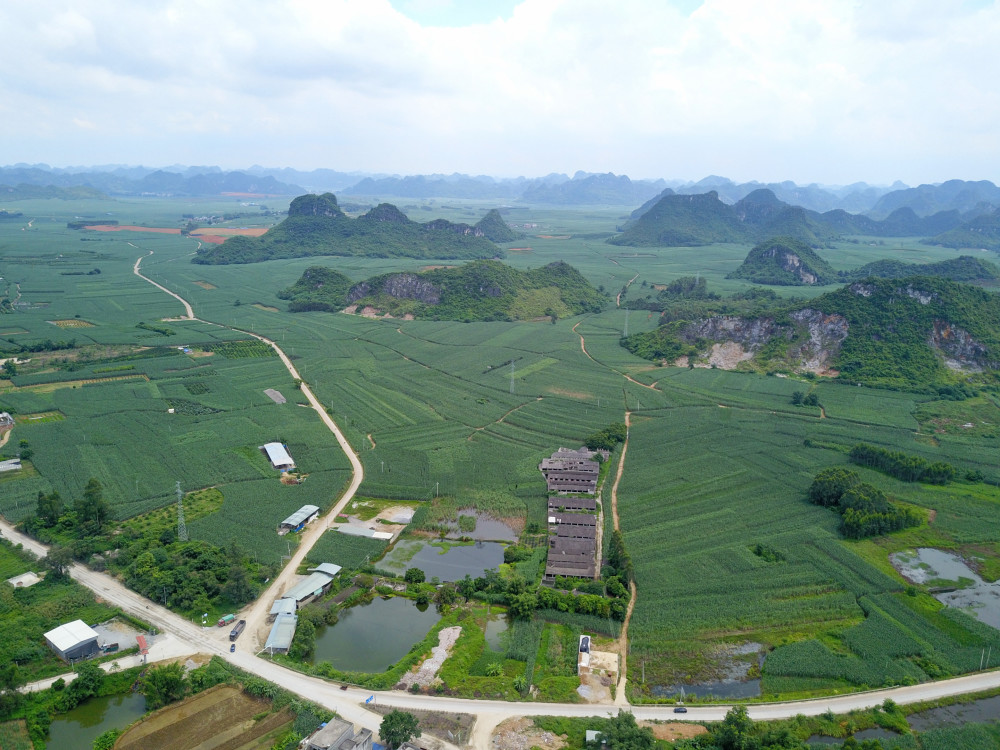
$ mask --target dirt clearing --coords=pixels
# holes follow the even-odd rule
[[[708,733],[708,730],[703,726],[699,724],[695,724],[678,722],[658,723],[650,722],[639,722],[640,726],[650,727],[653,731],[655,738],[670,741],[693,738]]]
[[[497,750],[529,750],[536,747],[542,750],[558,750],[566,744],[560,736],[535,727],[531,720],[521,717],[507,720],[498,725],[494,731],[491,741],[491,747]]]

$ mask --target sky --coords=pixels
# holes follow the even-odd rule
[[[532,177],[555,172],[612,172],[636,178],[697,179],[712,174],[745,180],[883,184],[1000,178],[1000,0],[219,0],[4,0],[0,5],[0,44],[6,62],[0,80],[0,164],[43,163],[58,166],[105,164],[263,166],[400,174],[461,173]]]

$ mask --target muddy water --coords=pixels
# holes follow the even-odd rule
[[[909,552],[894,553],[890,558],[893,564],[902,575],[913,582],[943,589],[954,588],[955,590],[937,592],[933,595],[945,605],[963,609],[981,621],[1000,630],[1000,582],[990,583],[984,581],[957,556],[951,553],[931,548],[918,548],[915,553]]]
[[[507,631],[508,625],[505,617],[497,616],[487,621],[485,629],[485,636],[487,644],[492,651],[499,653],[504,653],[506,649],[504,643],[503,634]]]
[[[388,599],[377,598],[368,604],[355,606],[341,612],[337,625],[320,627],[317,632],[313,662],[329,661],[335,668],[344,671],[383,672],[404,656],[415,643],[422,640],[440,617],[434,607],[421,608],[411,599],[395,597]]]
[[[467,574],[475,578],[483,575],[485,570],[496,569],[503,561],[503,545],[491,542],[480,542],[473,545],[465,545],[453,546],[441,555],[442,548],[431,545],[424,545],[410,560],[406,567],[415,567],[423,570],[428,581],[435,577],[444,582],[459,581]]]
[[[1000,695],[972,702],[930,709],[909,716],[908,721],[912,729],[919,731],[924,731],[947,724],[958,724],[995,721],[1000,714]]]
[[[513,542],[517,540],[517,532],[507,524],[473,510],[461,510],[458,515],[465,516],[472,516],[476,518],[476,529],[471,532],[466,532],[456,529],[448,533],[447,538],[456,539],[466,537],[473,540]]]
[[[68,712],[54,718],[50,728],[50,736],[45,747],[56,750],[91,750],[94,739],[107,730],[126,727],[145,713],[145,698],[136,692],[123,695],[91,698]]]

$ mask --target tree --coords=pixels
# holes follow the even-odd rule
[[[241,565],[235,564],[230,567],[228,572],[227,581],[222,589],[222,595],[235,605],[239,606],[253,599],[255,591],[248,578],[246,569]]]
[[[805,395],[802,391],[794,391],[791,397],[791,403],[794,405],[802,405]]]
[[[141,684],[141,691],[146,698],[147,710],[153,710],[184,697],[187,689],[187,681],[182,663],[176,662],[150,668]]]
[[[4,363],[3,370],[5,376],[9,378],[13,377],[17,375],[17,368],[13,358],[8,358]]]
[[[476,583],[468,573],[464,578],[457,583],[457,587],[458,591],[467,603],[476,590]]]
[[[605,726],[600,732],[600,737],[606,750],[652,750],[655,746],[655,738],[651,729],[647,727],[639,727],[632,713],[625,711],[620,711],[616,717],[608,720]],[[588,747],[598,748],[603,746],[601,742],[589,743]]]
[[[73,561],[72,550],[68,547],[55,545],[50,548],[48,553],[42,562],[50,571],[50,576],[54,579],[59,580],[68,577],[68,570]]]
[[[530,593],[523,593],[511,597],[508,601],[508,616],[514,620],[530,620],[534,611],[537,606],[537,600],[535,595]]]
[[[415,567],[406,569],[404,576],[404,580],[408,583],[423,583],[426,579],[425,572],[418,568]]]
[[[392,750],[404,743],[421,736],[418,719],[414,715],[404,711],[394,710],[386,714],[380,726],[379,733],[383,742]]]
[[[95,530],[100,533],[102,525],[108,518],[110,514],[110,506],[103,496],[103,487],[97,479],[92,477],[87,483],[84,489],[83,498],[75,503],[74,507],[84,531]]]
[[[756,733],[755,724],[749,717],[746,707],[742,705],[733,707],[713,732],[713,738],[721,750],[757,750],[760,746],[760,740]]]
[[[64,506],[61,498],[58,492],[54,491],[48,495],[40,491],[37,498],[36,515],[42,522],[45,527],[50,528],[56,524],[62,514]]]

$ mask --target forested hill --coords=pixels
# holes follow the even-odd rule
[[[943,232],[925,241],[926,244],[938,245],[955,248],[980,248],[1000,251],[1000,208],[973,218],[958,227]]]
[[[992,262],[971,256],[965,255],[957,258],[926,264],[913,264],[895,260],[883,260],[872,262],[852,271],[840,271],[837,277],[842,281],[855,281],[870,277],[889,278],[903,278],[909,276],[935,276],[959,282],[986,282],[1000,279],[1000,269]]]
[[[486,238],[483,230],[464,224],[456,224],[440,219],[424,224],[412,221],[393,205],[384,203],[353,220],[342,212],[333,193],[302,195],[292,201],[287,218],[260,237],[234,237],[219,245],[202,247],[192,260],[196,264],[237,264],[258,262],[275,259],[324,255],[453,259],[491,258],[501,254],[500,249]]]
[[[822,214],[780,201],[769,189],[757,189],[733,205],[722,202],[715,191],[697,195],[666,194],[641,213],[635,212],[621,234],[608,240],[610,244],[641,247],[648,246],[698,246],[719,243],[749,243],[776,236],[788,236],[813,245],[821,244],[845,234],[876,236],[930,236],[946,232],[962,225],[962,217],[957,210],[944,211],[927,217],[921,217],[908,207],[899,208],[882,221],[836,209]]]
[[[384,274],[353,285],[341,274],[333,269],[318,267],[309,268],[295,284],[279,293],[280,298],[290,300],[289,311],[325,310],[338,311],[348,306],[371,307],[383,314],[440,320],[481,321],[527,320],[548,317],[553,320],[587,312],[598,312],[608,303],[607,296],[598,291],[572,266],[559,262],[524,272],[492,259],[451,267],[443,267],[425,271]]]
[[[738,269],[730,274],[727,278],[739,278],[762,284],[783,285],[824,285],[837,280],[836,272],[805,243],[790,237],[776,237],[755,246]]]
[[[917,276],[900,279],[864,279],[806,302],[800,302],[760,317],[716,316],[687,320],[673,320],[654,331],[630,336],[622,344],[632,352],[650,359],[672,362],[686,356],[691,364],[702,363],[727,368],[823,372],[853,383],[917,390],[950,384],[969,375],[995,384],[1000,363],[1000,297],[978,287],[938,278]]]

